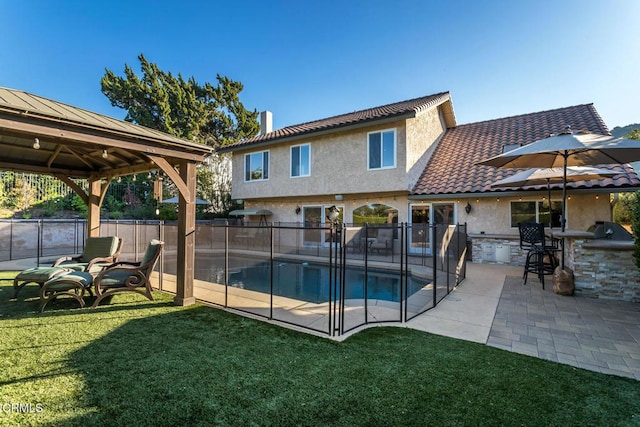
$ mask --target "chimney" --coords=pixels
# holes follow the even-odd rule
[[[265,110],[260,113],[260,119],[261,135],[264,135],[268,133],[272,132],[273,128],[272,119],[273,121],[273,115],[271,111]]]

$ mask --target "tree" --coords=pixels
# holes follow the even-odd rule
[[[628,134],[627,134],[626,138],[630,139],[639,140],[640,140],[640,129],[634,129]]]
[[[215,148],[255,136],[259,132],[258,111],[248,111],[239,100],[239,93],[244,89],[241,83],[219,75],[215,86],[210,83],[198,84],[193,76],[186,80],[179,73],[176,78],[172,73],[160,70],[156,64],[151,63],[141,54],[138,58],[141,65],[142,75],[140,79],[129,66],[125,64],[124,77],[119,77],[107,68],[101,80],[102,93],[110,100],[112,105],[127,110],[125,120],[179,137],[208,145]],[[214,177],[216,173],[230,173],[230,169],[224,165],[229,160],[222,156],[213,155],[205,167],[198,167],[198,194],[212,203],[217,203],[216,197],[230,197],[231,185],[230,175],[225,177]],[[215,190],[207,187],[215,183]]]
[[[624,224],[628,224],[632,222],[634,203],[637,203],[637,197],[633,194],[619,194],[613,207],[613,220],[618,223]],[[640,140],[640,129],[633,129],[623,137],[630,139]],[[636,169],[640,163],[636,163]]]
[[[239,94],[243,89],[243,84],[217,74],[218,86],[207,83],[199,85],[193,76],[186,80],[179,73],[176,78],[172,73],[160,70],[156,64],[151,63],[141,54],[138,58],[141,64],[142,78],[138,77],[129,66],[125,64],[124,77],[117,76],[111,71],[107,69],[101,80],[102,91],[113,105],[127,110],[125,120],[165,132],[178,137],[206,144],[213,147],[223,146],[241,139],[255,136],[259,130],[258,111],[249,112],[239,100]]]

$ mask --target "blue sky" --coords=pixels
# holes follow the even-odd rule
[[[640,24],[640,0],[436,1],[426,0],[360,1],[204,1],[124,0],[96,1],[0,0],[0,86],[18,89],[122,119],[126,112],[112,107],[100,90],[100,79],[107,68],[121,75],[126,63],[139,72],[137,56],[141,53],[165,71],[214,83],[217,72],[245,84],[240,98],[248,109],[272,110],[276,128],[444,91],[451,91],[458,124],[466,123],[592,102],[610,128],[640,122]]]

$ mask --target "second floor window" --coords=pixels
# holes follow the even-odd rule
[[[396,167],[396,134],[395,130],[386,130],[384,131],[368,133],[368,169],[379,169],[392,168]]]
[[[269,176],[269,151],[264,151],[262,152],[254,153],[245,155],[245,181],[252,181],[267,180]]]
[[[294,146],[291,147],[291,177],[301,177],[310,176],[310,147],[309,143],[304,145]]]

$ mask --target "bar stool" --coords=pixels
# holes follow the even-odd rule
[[[520,248],[528,250],[523,275],[524,285],[526,285],[529,273],[535,273],[538,277],[542,285],[543,290],[545,288],[544,275],[548,275],[553,274],[557,264],[555,253],[559,250],[555,239],[552,240],[550,244],[546,244],[546,237],[544,231],[544,226],[542,223],[528,222],[518,223],[520,236]]]

